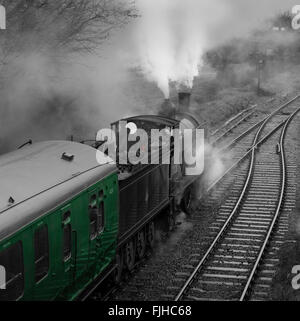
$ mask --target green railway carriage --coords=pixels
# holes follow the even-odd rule
[[[91,147],[77,143],[61,141],[52,141],[35,144],[0,157],[0,264],[5,270],[5,290],[0,290],[0,300],[72,300],[114,261],[115,256],[118,233],[118,179],[116,166],[112,164],[98,165],[96,158],[96,151]]]

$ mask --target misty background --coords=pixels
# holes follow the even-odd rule
[[[166,97],[170,97],[176,104],[176,90],[183,88],[193,89],[192,107],[204,121],[212,125],[235,112],[235,108],[246,108],[252,101],[252,97],[260,94],[271,95],[279,91],[291,91],[297,83],[296,77],[291,75],[300,64],[300,35],[290,27],[292,16],[288,13],[295,3],[291,1],[263,0],[255,4],[249,0],[108,0],[9,0],[0,2],[7,9],[7,30],[0,30],[0,154],[12,150],[30,139],[34,141],[54,139],[94,139],[98,130],[121,118],[135,114],[156,113]],[[263,92],[256,92],[257,70],[259,61],[265,61],[262,65]]]

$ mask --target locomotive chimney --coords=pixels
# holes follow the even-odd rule
[[[176,110],[176,106],[172,103],[170,99],[165,99],[159,111],[159,115],[170,117],[173,117]]]
[[[178,97],[178,111],[181,112],[187,112],[189,109],[190,105],[191,93],[187,92],[179,92]]]

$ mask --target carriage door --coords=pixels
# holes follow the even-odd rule
[[[101,232],[103,231],[104,223],[104,204],[101,195],[103,194],[103,190],[99,189],[95,189],[89,192],[89,196],[88,216],[89,222],[89,266],[93,265],[94,262],[100,263],[99,260],[103,254],[102,251],[103,250],[101,242]]]

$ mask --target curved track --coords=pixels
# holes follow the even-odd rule
[[[224,214],[216,224],[215,228],[219,231],[216,237],[212,240],[211,244],[175,298],[176,301],[184,299],[205,300],[244,300],[250,298],[253,284],[257,273],[263,262],[264,255],[272,237],[283,203],[286,186],[286,169],[284,141],[288,126],[300,109],[299,107],[289,116],[284,115],[286,119],[278,124],[278,120],[275,116],[299,98],[298,95],[295,99],[277,109],[262,122],[255,136],[252,147],[240,161],[227,171],[223,178],[239,165],[242,170],[241,175],[246,175],[242,188],[238,195],[237,200],[228,199],[223,207]],[[247,172],[242,165],[250,157],[249,166]],[[261,297],[265,296],[263,290],[269,287],[261,283]],[[272,261],[267,263],[270,269],[274,268]],[[209,190],[215,187],[221,180],[209,187]],[[272,128],[269,134],[264,133]],[[279,129],[283,127],[280,135]],[[230,208],[234,204],[233,210]],[[260,138],[264,134],[262,140]]]
[[[220,131],[217,131],[211,135],[210,140],[210,144],[215,147],[218,148],[220,153],[225,152],[232,149],[237,146],[234,157],[238,159],[245,154],[245,153],[251,146],[256,133],[255,129],[265,127],[269,120],[280,112],[288,107],[300,98],[299,94],[293,98],[277,107],[273,112],[264,116],[253,109],[257,106],[255,106],[236,116],[239,120],[237,123],[235,117],[230,121],[224,125],[225,127],[221,127]],[[233,121],[233,125],[231,125],[231,121]]]

